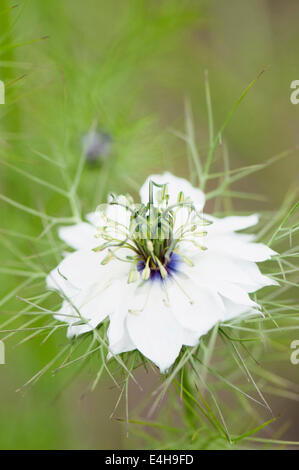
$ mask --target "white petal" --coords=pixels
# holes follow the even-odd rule
[[[270,259],[273,256],[277,254],[276,252],[271,249],[267,246],[261,243],[250,243],[244,242],[239,234],[229,234],[231,235],[211,236],[207,236],[205,241],[205,245],[210,251],[214,251],[226,254],[236,258],[240,258],[251,261],[260,262]]]
[[[123,240],[127,237],[128,231],[130,224],[131,212],[123,206],[127,204],[126,196],[120,196],[116,199],[120,204],[111,204],[113,198],[109,197],[108,203],[101,204],[101,209],[86,215],[86,219],[96,228],[102,227],[106,226],[106,233],[119,240]],[[107,225],[107,218],[110,221]]]
[[[119,295],[119,282],[114,280],[108,288],[100,288],[99,285],[95,284],[88,288],[82,290],[70,299],[64,301],[62,306],[55,318],[61,321],[72,324],[68,332],[68,336],[77,335],[96,328],[108,315],[113,316],[114,313],[118,308],[121,298]]]
[[[240,322],[242,319],[241,315],[242,316],[253,315],[261,315],[258,309],[252,308],[248,306],[241,305],[230,300],[224,298],[223,301],[224,301],[225,309],[225,321],[231,320],[231,319],[240,317]]]
[[[155,174],[148,177],[143,185],[140,190],[140,195],[142,203],[147,204],[149,200],[149,182],[152,181],[158,184],[168,184],[168,190],[170,198],[169,201],[169,205],[177,204],[177,199],[180,192],[183,192],[185,197],[190,197],[197,209],[197,210],[201,211],[203,209],[205,202],[205,196],[203,192],[199,189],[192,186],[190,182],[183,178],[177,177],[168,172],[163,173],[165,174]],[[159,188],[154,187],[154,196],[159,190]],[[154,197],[154,203],[157,204],[157,199]]]
[[[94,283],[98,283],[100,285],[108,285],[111,280],[117,278],[119,279],[127,274],[129,269],[129,263],[121,262],[117,260],[113,260],[105,265],[100,264],[105,256],[103,252],[98,253],[91,250],[78,250],[65,258],[58,267],[59,271],[63,277],[76,287],[82,289],[88,287]]]
[[[64,297],[70,297],[78,293],[78,289],[62,276],[58,268],[60,267],[56,267],[56,268],[52,270],[49,274],[46,279],[46,284],[48,289],[59,291],[63,294]]]
[[[96,253],[91,250],[78,250],[65,258],[58,267],[59,271],[63,277],[76,287],[81,289],[89,286],[97,280],[102,280],[106,268],[101,263],[103,257],[103,253]]]
[[[123,333],[121,337],[115,342],[111,342],[108,334],[109,344],[109,350],[108,359],[109,359],[114,355],[119,354],[130,351],[135,350],[136,348],[135,344],[133,343],[125,325],[125,328]]]
[[[110,322],[107,334],[109,342],[110,349],[115,352],[114,346],[118,344],[117,350],[121,347],[118,345],[124,341],[126,344],[128,341],[127,337],[128,335],[126,324],[126,318],[128,314],[129,305],[129,301],[132,296],[136,288],[135,284],[128,284],[126,279],[122,282],[118,282],[117,287],[117,292],[115,292],[116,306],[114,312],[110,316]]]
[[[236,259],[230,256],[208,250],[193,256],[194,267],[190,268],[187,265],[184,269],[192,279],[196,281],[197,284],[206,284],[212,287],[220,280],[233,283],[239,285],[244,286],[248,292],[252,292],[266,286],[273,285],[277,285],[277,283],[266,276],[262,275],[257,265],[253,262],[241,259]]]
[[[54,316],[54,318],[62,322],[71,324],[78,321],[78,313],[73,311],[70,301],[64,300],[61,307]]]
[[[67,331],[67,338],[71,338],[82,335],[83,334],[89,332],[93,330],[93,327],[88,324],[82,324],[80,325],[70,325]]]
[[[77,336],[92,330],[92,326],[86,323],[83,323],[81,318],[79,317],[77,312],[73,308],[70,302],[65,300],[62,305],[58,312],[54,316],[55,319],[63,323],[69,324],[67,332],[67,337],[70,338],[74,336]]]
[[[215,284],[215,288],[221,295],[227,299],[229,299],[237,304],[245,306],[255,307],[259,307],[258,304],[251,299],[245,289],[243,289],[240,287],[234,284],[230,283],[226,283],[222,281],[219,285]]]
[[[115,301],[115,292],[112,291],[113,283],[97,282],[97,278],[93,278],[89,279],[86,285],[87,277],[81,269],[81,265],[73,271],[68,279],[63,273],[65,266],[74,268],[74,260],[81,256],[82,252],[75,252],[70,255],[56,268],[47,276],[47,287],[59,291],[65,299],[56,317],[61,321],[72,323],[84,320],[91,320],[92,328],[96,327],[109,313],[113,312],[113,301]],[[87,268],[87,274],[94,272],[90,268],[90,262]],[[82,274],[83,282],[78,277],[78,273]],[[69,281],[70,276],[72,278],[72,282]],[[73,283],[77,283],[76,287]],[[81,328],[77,328],[79,331]]]
[[[100,211],[95,211],[89,213],[85,216],[86,220],[95,227],[97,227],[101,225],[102,223],[102,217]]]
[[[235,231],[242,230],[255,225],[258,223],[259,217],[257,214],[255,214],[248,216],[230,216],[222,218],[218,218],[208,215],[204,216],[213,223],[207,227],[207,231],[212,234],[212,233],[219,232],[223,233],[227,232],[231,232]]]
[[[164,296],[159,283],[148,283],[150,286],[150,296],[145,290],[144,295],[144,306],[143,310],[130,313],[127,318],[127,324],[129,333],[132,341],[142,354],[151,360],[160,368],[161,372],[165,372],[175,361],[183,344],[191,343],[194,344],[194,337],[191,332],[186,331],[176,320],[169,307],[165,306],[163,301]]]
[[[173,312],[176,319],[180,322],[183,327],[193,331],[200,337],[205,334],[217,323],[225,318],[224,313],[224,306],[220,296],[218,296],[217,292],[214,293],[210,290],[206,288],[197,286],[189,280],[184,281],[177,278],[177,282],[181,284],[183,283],[183,290],[181,290],[175,282],[169,283],[167,289],[169,295],[170,307]]]
[[[116,303],[117,285],[112,284],[108,287],[100,287],[96,284],[87,289],[83,289],[80,294],[72,299],[73,308],[74,312],[79,312],[83,319],[88,320],[90,325],[94,328],[110,314],[112,314],[116,307]]]
[[[94,248],[99,245],[99,241],[95,238],[96,232],[95,228],[91,224],[84,222],[75,225],[60,227],[58,233],[59,237],[64,241],[70,246],[75,249],[90,249]]]
[[[126,322],[127,314],[128,316],[129,301],[137,287],[133,284],[128,284],[126,279],[124,282],[120,282],[118,286],[118,291],[116,297],[118,300],[116,308],[113,314],[110,315],[110,321],[107,335],[109,342],[109,350],[108,359],[110,359],[113,354],[118,354],[136,349],[136,347],[132,341],[128,332]]]

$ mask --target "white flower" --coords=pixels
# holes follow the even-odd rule
[[[184,179],[166,173],[162,175],[152,175],[141,188],[141,205],[135,205],[129,196],[110,196],[108,206],[86,216],[87,222],[60,228],[58,236],[76,251],[69,254],[47,277],[47,287],[59,291],[64,299],[56,318],[69,324],[68,337],[79,335],[94,329],[109,315],[108,337],[110,353],[115,354],[136,349],[152,361],[164,372],[174,363],[183,345],[194,346],[216,324],[246,313],[251,314],[257,312],[259,307],[248,294],[277,283],[261,273],[256,263],[269,259],[276,253],[265,245],[253,242],[254,236],[237,232],[258,223],[258,215],[242,217],[232,216],[219,219],[202,213],[205,197],[201,190],[195,188]]]

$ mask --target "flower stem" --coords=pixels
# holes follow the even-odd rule
[[[196,429],[198,423],[197,421],[197,417],[196,413],[194,409],[194,402],[191,398],[194,394],[194,390],[193,383],[191,375],[190,370],[185,366],[182,371],[182,380],[183,400],[186,420],[193,429]]]

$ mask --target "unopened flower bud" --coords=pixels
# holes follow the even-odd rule
[[[105,160],[109,156],[111,149],[112,142],[112,138],[106,132],[100,131],[90,131],[83,136],[82,141],[82,146],[85,153],[86,158],[87,162],[91,164],[95,164]]]

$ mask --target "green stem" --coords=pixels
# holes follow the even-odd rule
[[[239,106],[249,91],[264,72],[264,70],[262,70],[255,79],[250,82],[250,83],[237,100],[231,110],[228,114],[225,120],[220,129],[216,135],[210,143],[209,149],[206,161],[202,181],[201,188],[204,192],[208,176],[215,152],[217,148],[221,141],[223,132],[234,115]],[[212,125],[212,113],[210,99],[211,98],[207,97],[209,120],[210,128]],[[210,130],[210,138],[212,137],[211,128]]]
[[[198,416],[194,410],[194,401],[189,397],[194,396],[194,388],[192,384],[192,380],[190,376],[190,370],[185,366],[182,371],[182,375],[183,399],[185,414],[188,422],[193,429],[196,429],[198,426],[198,419],[197,421]],[[188,392],[184,394],[184,390]]]

